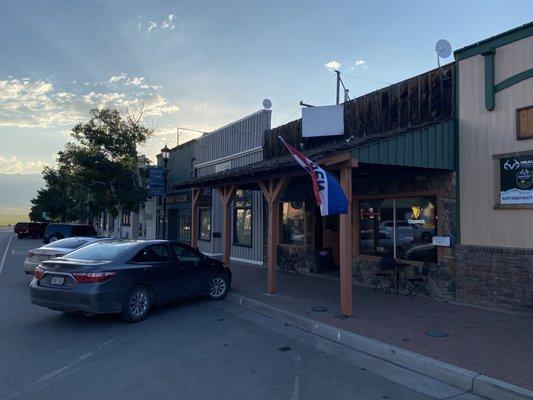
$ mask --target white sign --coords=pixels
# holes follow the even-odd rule
[[[309,107],[302,109],[302,137],[316,137],[340,135],[344,135],[344,109],[343,105],[330,105],[332,106]]]
[[[432,244],[436,246],[439,246],[450,247],[450,237],[448,236],[434,236],[432,239]]]
[[[214,167],[216,173],[229,169],[231,169],[231,161],[227,161],[225,162],[219,163],[215,165],[215,169]]]

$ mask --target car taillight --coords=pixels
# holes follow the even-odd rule
[[[38,266],[37,266],[34,272],[34,275],[37,280],[40,280],[44,274],[45,270],[42,267]]]
[[[72,273],[77,283],[92,283],[103,282],[111,278],[116,275],[116,272],[94,272],[90,273]]]

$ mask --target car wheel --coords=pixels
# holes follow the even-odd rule
[[[208,298],[212,300],[220,300],[224,298],[229,291],[230,287],[229,281],[227,277],[221,274],[217,274],[212,278],[210,283],[209,288]]]
[[[56,236],[54,235],[50,237],[49,242],[51,243],[57,241],[59,238]]]
[[[150,295],[146,287],[139,285],[130,290],[124,302],[123,308],[122,315],[125,320],[129,322],[136,322],[140,321],[145,318],[151,306],[151,302]]]

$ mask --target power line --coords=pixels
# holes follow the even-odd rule
[[[310,101],[311,100],[322,91],[325,87],[336,75],[331,75],[331,76],[312,96],[308,98],[304,101],[306,103]],[[282,125],[288,122],[300,109],[298,108],[282,123]]]
[[[394,84],[390,82],[386,82],[374,79],[368,78],[363,77],[346,73],[345,72],[341,72],[341,74],[355,78],[367,81],[379,83],[390,85]]]

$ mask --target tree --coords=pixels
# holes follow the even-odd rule
[[[141,125],[143,111],[142,107],[134,112],[128,112],[121,115],[116,109],[94,109],[90,111],[91,118],[88,122],[77,124],[73,129],[72,136],[77,142],[67,144],[64,149],[58,153],[57,168],[43,171],[46,187],[38,192],[37,196],[32,202],[37,213],[38,207],[53,218],[69,220],[96,215],[107,209],[114,216],[118,216],[121,222],[123,212],[138,212],[148,197],[146,178],[142,173],[140,163],[145,157],[139,154],[138,148],[147,142],[153,131]],[[58,200],[55,205],[50,200],[54,198]]]

